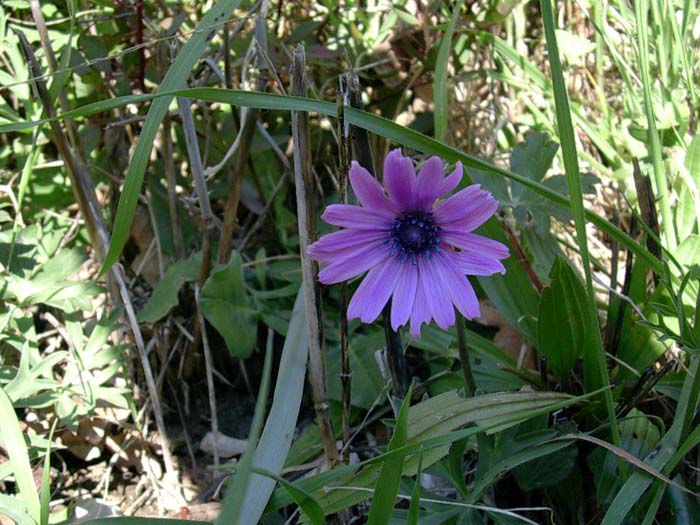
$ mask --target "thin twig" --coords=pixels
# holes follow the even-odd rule
[[[171,483],[174,496],[184,501],[181,495],[177,491],[177,474],[174,467],[174,461],[168,446],[163,416],[159,398],[157,394],[157,389],[143,339],[125,282],[121,265],[116,263],[112,268],[111,272],[114,277],[120,291],[122,302],[125,308],[127,319],[132,331],[143,369],[149,395],[156,423],[161,440],[163,459],[167,475]]]
[[[262,226],[269,211],[273,205],[278,194],[285,185],[288,179],[288,173],[284,172],[277,184],[273,189],[266,203],[255,222],[254,222],[238,245],[237,250],[242,253],[253,234]]]
[[[225,209],[217,256],[217,262],[224,265],[229,259],[241,192],[241,188],[246,165],[249,156],[250,146],[256,126],[257,110],[249,108],[247,112],[241,111],[242,120],[240,134],[240,142],[232,173],[229,181],[230,187]],[[259,92],[265,92],[268,81],[268,73],[267,66],[262,59],[258,58],[257,63],[259,73],[255,90]],[[268,3],[263,1],[256,20],[256,37],[265,31],[265,27]],[[257,45],[260,50],[258,54],[267,50],[263,47],[267,44],[266,38],[257,38]]]
[[[311,165],[308,113],[292,112],[292,128],[294,148],[294,164],[300,252],[306,316],[306,326],[309,349],[309,371],[313,394],[315,408],[327,463],[331,465],[337,456],[334,434],[330,419],[330,412],[327,395],[327,386],[322,314],[320,303],[320,289],[317,279],[318,266],[307,254],[308,247],[315,238],[315,224],[313,181]],[[299,45],[294,51],[294,59],[292,73],[292,95],[297,96],[306,96],[305,75],[305,55],[303,46]]]
[[[207,387],[211,417],[211,429],[215,441],[213,454],[215,466],[219,464],[219,451],[217,442],[219,434],[218,420],[215,389],[213,377],[213,366],[211,353],[206,332],[206,327],[200,306],[200,290],[198,285],[195,285],[195,299],[200,328],[202,346],[205,359],[205,363]]]

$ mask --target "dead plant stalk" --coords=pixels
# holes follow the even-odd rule
[[[294,149],[294,166],[299,234],[300,251],[309,353],[309,372],[317,418],[327,463],[331,464],[338,457],[331,421],[327,393],[327,385],[322,316],[320,301],[320,289],[317,279],[318,266],[308,257],[307,248],[315,238],[314,195],[313,187],[314,181],[311,167],[310,139],[308,113],[292,112],[292,129]],[[305,65],[305,54],[303,46],[299,45],[294,49],[292,75],[292,95],[302,97],[306,95]]]

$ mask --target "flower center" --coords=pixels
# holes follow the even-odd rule
[[[415,265],[417,258],[426,255],[431,258],[433,253],[440,250],[440,239],[439,234],[440,228],[433,223],[432,213],[418,210],[410,213],[404,213],[394,221],[387,242],[392,244],[390,255],[395,256],[402,262],[410,260]]]

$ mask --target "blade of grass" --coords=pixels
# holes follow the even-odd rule
[[[25,441],[11,400],[4,390],[0,388],[0,420],[2,424],[0,428],[0,440],[8,454],[20,498],[26,507],[30,516],[38,523],[41,515],[39,496],[35,487],[29,457],[28,449]]]
[[[419,525],[420,503],[420,490],[421,488],[420,481],[422,474],[422,461],[423,457],[421,453],[419,457],[418,468],[414,485],[412,492],[408,514],[407,525]]]
[[[295,485],[279,475],[264,469],[253,467],[253,472],[270,478],[278,482],[294,500],[297,504],[308,517],[314,525],[322,525],[326,522],[323,511],[317,500],[311,494]]]
[[[603,393],[610,426],[613,443],[620,449],[621,440],[611,391],[600,329],[598,322],[587,241],[586,220],[583,202],[583,195],[573,128],[564,78],[560,61],[551,0],[540,0],[542,14],[552,79],[559,136],[570,195],[570,205],[575,225],[577,242],[586,280],[587,300],[586,330],[591,346],[584,349],[584,382],[587,391],[603,388]],[[626,467],[623,461],[618,458],[618,463],[621,473],[626,476]]]
[[[264,420],[269,389],[273,354],[273,331],[269,329],[262,377],[253,419],[248,437],[248,446],[240,461],[235,475],[227,491],[221,511],[215,523],[219,525],[236,525],[240,523],[246,524],[252,522],[244,518],[242,508],[246,498],[257,446]]]
[[[536,182],[498,167],[486,161],[466,154],[456,149],[380,116],[346,106],[345,112],[350,123],[398,143],[426,154],[439,156],[449,162],[461,161],[465,167],[480,170],[495,176],[503,176],[528,188],[552,202],[570,207],[569,199],[560,193]],[[83,117],[110,110],[128,104],[136,104],[160,97],[184,96],[214,102],[272,110],[316,112],[332,117],[336,117],[336,104],[299,97],[212,88],[189,88],[154,94],[125,96],[92,103],[55,117],[59,119]],[[663,274],[663,264],[622,230],[594,212],[585,210],[586,218],[610,236],[647,263],[656,274]],[[55,119],[42,120],[0,125],[0,133],[30,129]]]
[[[146,168],[157,132],[172,100],[172,95],[167,95],[155,100],[150,107],[129,165],[114,221],[111,241],[100,272],[104,274],[117,260],[127,239],[138,199]],[[158,90],[162,93],[176,89],[185,83],[196,63],[208,47],[211,35],[222,23],[228,19],[232,12],[239,4],[241,0],[222,0],[211,7],[202,18],[189,40],[185,44],[168,70]]]
[[[400,456],[383,462],[372,500],[368,521],[368,525],[382,525],[389,522],[393,511],[400,484],[404,463],[404,456]],[[408,415],[413,388],[411,384],[401,406],[394,431],[387,450],[392,451],[404,446],[407,442],[408,428]]]
[[[305,381],[308,349],[305,327],[305,317],[303,303],[303,294],[300,290],[296,298],[282,352],[272,403],[267,421],[255,453],[254,467],[279,474],[283,466],[291,444],[301,404]],[[253,475],[250,480],[246,497],[241,510],[242,523],[258,523],[275,485],[274,480],[258,475]]]
[[[651,90],[651,82],[649,70],[648,35],[648,0],[637,0],[634,5],[638,43],[638,54],[641,78],[643,90],[644,106],[647,122],[647,146],[652,162],[656,185],[656,191],[661,212],[664,236],[670,251],[674,253],[678,245],[673,225],[666,177],[663,167],[660,141],[656,126],[656,121]]]
[[[455,26],[462,8],[463,0],[459,0],[454,6],[451,17],[441,41],[435,67],[435,74],[433,90],[434,94],[434,118],[435,138],[439,141],[444,142],[448,127],[449,113],[449,93],[447,84],[449,60]]]
[[[51,454],[51,447],[55,430],[58,423],[58,419],[54,419],[48,438],[48,445],[44,461],[41,485],[40,490],[40,525],[48,525],[50,511],[49,507],[51,496],[50,484],[51,482],[50,472],[51,462],[50,458]]]

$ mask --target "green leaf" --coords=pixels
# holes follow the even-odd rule
[[[374,353],[385,345],[385,341],[383,331],[376,330],[369,334],[354,334],[349,340],[350,369],[354,372],[351,379],[351,402],[353,406],[369,409],[381,393],[384,386],[384,381],[374,359]],[[328,395],[330,399],[340,401],[342,397],[341,391],[340,370],[341,357],[339,345],[335,345],[328,350],[327,359]]]
[[[253,468],[253,471],[279,482],[287,492],[294,500],[314,525],[324,525],[325,519],[323,511],[320,505],[312,495],[277,474],[258,468]]]
[[[114,226],[111,242],[103,264],[102,273],[111,267],[118,258],[128,237],[145,172],[157,132],[173,97],[170,95],[154,100],[148,112],[134,152],[130,160],[127,174],[114,221]],[[159,93],[167,92],[178,88],[185,84],[197,61],[207,49],[212,31],[219,30],[235,8],[240,4],[240,0],[221,0],[212,6],[202,18],[189,39],[181,49],[173,63],[168,70],[159,88]]]
[[[203,315],[216,329],[224,339],[231,355],[240,358],[247,358],[253,351],[257,338],[257,324],[255,320],[255,311],[252,307],[245,285],[240,255],[234,252],[229,263],[225,266],[214,269],[202,288],[200,295],[200,305]]]
[[[620,420],[621,448],[638,458],[643,458],[652,451],[659,441],[660,435],[656,426],[640,411],[633,409],[624,420]],[[596,497],[600,505],[604,508],[608,507],[621,487],[623,482],[618,472],[616,456],[613,452],[601,448],[597,448],[588,456],[587,461],[594,475],[596,490]]]
[[[583,399],[557,393],[525,391],[483,395],[467,399],[460,397],[456,390],[426,400],[411,407],[408,417],[407,434],[407,445],[398,449],[389,451],[363,463],[360,472],[356,471],[359,466],[338,469],[298,482],[304,489],[313,493],[328,515],[368,499],[365,491],[329,490],[333,486],[368,487],[376,486],[381,462],[396,456],[407,456],[402,474],[412,476],[417,472],[419,458],[422,457],[422,468],[427,468],[448,454],[450,444],[481,432],[496,432],[511,427],[531,418],[579,401]],[[290,503],[289,497],[276,493],[267,510],[274,510]],[[471,424],[470,428],[455,430]]]
[[[368,520],[368,525],[382,525],[389,522],[392,514],[401,479],[405,457],[399,456],[382,462],[381,470],[372,499]],[[407,432],[408,416],[413,386],[412,384],[401,406],[392,437],[389,443],[388,451],[393,451],[405,445],[407,440]]]
[[[586,331],[587,327],[586,318],[587,313],[586,297],[583,285],[569,264],[562,257],[557,257],[550,273],[551,284],[542,290],[538,313],[538,340],[540,352],[547,356],[549,365],[562,383],[566,383],[570,372],[576,361],[582,354],[587,341]]]
[[[154,323],[158,321],[168,313],[170,309],[178,304],[178,295],[183,285],[188,282],[196,281],[199,276],[202,256],[201,252],[198,252],[189,259],[178,261],[168,267],[165,272],[162,278],[156,286],[151,296],[143,308],[138,315],[139,322]]]
[[[261,468],[279,475],[287,457],[296,426],[304,388],[308,353],[303,302],[303,294],[299,292],[297,296],[283,347],[273,399],[267,421],[256,450],[253,463],[253,468]],[[274,481],[263,476],[253,475],[249,481],[247,493],[240,510],[241,524],[258,523],[274,489]]]
[[[408,514],[407,525],[419,525],[420,503],[420,497],[421,487],[420,482],[422,474],[422,453],[419,457],[418,467],[412,493]]]
[[[449,93],[447,84],[449,60],[455,26],[457,22],[462,8],[463,0],[459,0],[454,5],[451,17],[441,41],[435,66],[435,76],[433,89],[434,97],[434,118],[435,138],[439,141],[444,142],[448,127],[449,113]]]
[[[19,495],[29,514],[36,523],[40,522],[41,511],[39,496],[35,486],[29,458],[29,453],[11,400],[4,390],[0,388],[0,420],[2,424],[0,428],[0,441],[7,452],[14,476]]]
[[[5,515],[15,522],[16,525],[36,525],[36,522],[28,515],[26,513],[23,505],[21,499],[3,494],[0,494],[0,515]]]
[[[273,332],[269,330],[261,382],[258,394],[253,418],[248,437],[248,446],[239,462],[232,481],[229,486],[219,515],[216,520],[216,525],[233,525],[250,523],[241,513],[241,509],[246,499],[246,494],[250,482],[255,454],[266,411],[273,355]],[[259,508],[261,512],[264,508],[265,502],[261,502]]]

